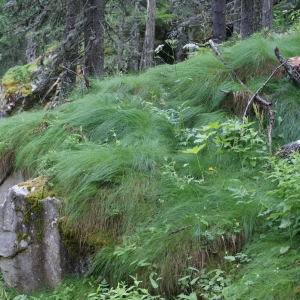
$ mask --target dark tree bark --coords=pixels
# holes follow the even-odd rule
[[[94,38],[93,31],[93,0],[83,0],[84,18],[84,65],[85,73],[89,75],[93,74],[92,69],[92,43]]]
[[[264,0],[263,6],[262,21],[262,26],[263,28],[267,28],[270,30],[272,29],[273,15],[273,0]]]
[[[27,47],[26,51],[27,63],[29,63],[36,59],[36,50],[37,46],[32,35],[28,35],[30,36],[27,36]]]
[[[66,16],[66,20],[64,44],[64,49],[63,70],[61,90],[61,99],[75,86],[76,80],[76,71],[78,56],[79,41],[78,32],[75,25],[79,23],[80,4],[80,0],[69,0],[67,3]]]
[[[94,25],[95,39],[93,45],[93,60],[94,74],[98,76],[104,76],[104,46],[105,24],[105,8],[106,0],[95,0],[95,8],[93,16],[94,20]]]
[[[241,7],[241,35],[242,39],[244,39],[248,37],[252,34],[253,12],[253,0],[242,0]]]
[[[214,42],[219,43],[225,41],[226,37],[226,0],[214,0],[213,3],[213,22],[212,35],[212,39]]]
[[[234,15],[233,32],[234,36],[236,36],[240,34],[241,24],[241,0],[235,0],[234,5]]]
[[[252,28],[251,33],[258,32],[262,29],[262,19],[263,5],[263,1],[261,0],[253,0],[253,4],[252,19]]]
[[[144,41],[143,46],[142,55],[140,63],[140,71],[149,68],[153,66],[154,47],[155,27],[155,16],[156,4],[156,0],[147,0],[147,15],[146,28]]]
[[[124,43],[123,45],[124,37],[125,19],[126,18],[124,9],[122,9],[120,14],[119,15],[118,33],[117,36],[117,67],[116,74],[119,75],[121,71],[122,67],[122,56],[124,48]]]
[[[104,76],[104,46],[105,24],[105,10],[106,0],[84,0],[84,27],[85,63],[85,70],[86,74],[94,76]]]
[[[133,15],[133,19],[130,32],[130,43],[132,46],[132,52],[129,64],[130,64],[130,69],[135,72],[138,72],[139,67],[140,47],[140,31],[139,27],[138,20],[135,16],[139,9],[140,4],[140,0],[135,0],[135,9]]]

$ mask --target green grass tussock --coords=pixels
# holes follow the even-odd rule
[[[266,39],[259,35],[257,36],[255,35],[247,40],[247,43],[240,42],[233,46],[230,50],[226,55],[231,62],[231,67],[238,68],[241,78],[249,78],[252,74],[252,76],[256,76],[260,74],[270,73],[278,63],[274,53],[274,46]]]
[[[274,46],[278,46],[282,54],[285,58],[287,58],[295,56],[299,56],[299,49],[300,35],[299,31],[295,30],[297,31],[287,33],[279,36],[274,35],[274,36],[271,35],[270,39],[272,42]]]

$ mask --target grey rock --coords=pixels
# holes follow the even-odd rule
[[[82,260],[71,256],[61,242],[61,235],[55,223],[59,217],[57,209],[61,202],[53,197],[48,197],[43,200],[37,202],[31,202],[25,197],[31,192],[24,186],[21,187],[16,185],[8,190],[5,200],[0,206],[0,268],[2,272],[5,284],[10,287],[16,288],[23,292],[28,292],[44,286],[55,285],[66,273],[75,272],[74,270],[81,270]]]
[[[11,168],[9,167],[4,168],[3,166],[2,170],[0,167],[0,205],[4,202],[6,194],[9,188],[21,182],[25,182],[25,174],[21,171],[15,172],[11,172]],[[8,158],[6,164],[9,165],[9,160]],[[2,164],[5,165],[5,164],[6,163]]]
[[[289,155],[296,151],[300,152],[300,140],[298,140],[284,145],[279,148],[276,152],[275,155],[282,158],[286,158],[290,156]]]

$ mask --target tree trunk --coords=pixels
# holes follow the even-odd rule
[[[93,45],[93,62],[94,74],[101,77],[104,76],[104,46],[105,24],[105,10],[106,0],[95,0],[94,3],[95,3],[95,7],[93,16],[94,20],[94,29],[95,37]]]
[[[268,30],[270,30],[272,29],[273,13],[273,0],[264,0],[263,6],[262,23],[262,27],[264,28],[268,28]]]
[[[66,18],[64,48],[63,71],[60,97],[61,99],[75,86],[76,80],[76,71],[78,56],[79,41],[78,32],[76,28],[76,24],[78,24],[79,20],[80,4],[80,0],[69,0],[67,3]]]
[[[123,32],[125,25],[125,14],[124,10],[122,10],[119,16],[118,34],[117,37],[117,67],[116,74],[119,75],[121,71],[122,67],[122,56],[124,48],[124,39]]]
[[[234,36],[236,36],[240,34],[241,24],[241,0],[235,0],[234,5],[234,15],[233,32]]]
[[[32,35],[28,35],[30,36],[27,36],[27,47],[26,51],[27,63],[29,63],[36,59],[36,44]]]
[[[213,3],[213,23],[212,36],[212,40],[217,43],[221,43],[221,42],[225,41],[226,37],[226,0],[214,0]]]
[[[104,46],[105,24],[105,8],[106,0],[84,0],[84,28],[85,64],[85,70],[86,74],[94,76],[95,75],[100,77],[104,76]]]
[[[140,33],[139,28],[138,21],[135,15],[137,15],[138,9],[139,11],[140,0],[135,0],[135,9],[134,11],[132,24],[130,34],[130,44],[132,45],[132,49],[131,58],[129,63],[130,65],[130,69],[135,72],[138,72],[139,67],[140,47]]]
[[[241,7],[241,35],[242,39],[244,39],[248,37],[253,33],[252,29],[253,13],[253,0],[242,0]]]
[[[92,60],[92,45],[94,37],[93,28],[93,6],[94,0],[83,0],[84,16],[84,65],[85,73],[89,75],[93,75]]]
[[[252,26],[252,33],[261,31],[262,27],[262,19],[263,5],[263,1],[261,0],[253,0],[252,21],[253,19]]]
[[[153,56],[154,48],[155,26],[155,18],[156,4],[156,0],[147,0],[147,17],[146,26],[145,37],[143,47],[141,60],[140,65],[140,71],[144,70],[153,66]]]

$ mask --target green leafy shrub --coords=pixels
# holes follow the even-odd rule
[[[270,158],[270,164],[271,170],[265,173],[266,179],[269,180],[275,184],[274,189],[268,192],[268,196],[276,196],[279,200],[276,205],[270,205],[268,212],[268,219],[273,222],[277,223],[278,228],[284,230],[289,236],[292,243],[292,239],[300,230],[300,224],[299,226],[300,217],[300,156],[298,152],[294,152],[287,159],[279,159],[275,157]]]
[[[212,144],[216,147],[219,152],[226,151],[236,153],[243,167],[246,161],[251,167],[255,167],[258,161],[266,158],[266,142],[261,138],[259,134],[252,126],[254,123],[244,119],[244,123],[238,120],[229,120],[223,123],[215,122],[211,122],[204,126],[193,132],[189,131],[186,138],[188,140],[193,139],[194,144],[198,144],[192,149],[182,151],[185,153],[197,153],[206,146],[208,147]]]
[[[123,282],[119,283],[116,288],[108,289],[108,285],[105,280],[100,284],[96,292],[88,295],[87,300],[103,300],[114,299],[119,300],[123,299],[134,300],[148,300],[159,299],[164,300],[159,296],[152,296],[147,289],[140,288],[139,285],[142,281],[138,281],[136,277],[130,276],[133,280],[133,285],[129,287]]]

